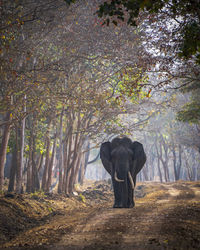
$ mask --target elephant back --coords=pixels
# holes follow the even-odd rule
[[[125,147],[131,148],[132,144],[132,141],[127,137],[120,138],[116,137],[118,138],[114,138],[111,143],[111,150],[112,150],[120,146],[124,146]]]

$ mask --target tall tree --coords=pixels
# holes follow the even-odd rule
[[[11,113],[9,112],[7,112],[6,117],[5,119],[6,123],[4,126],[3,135],[0,148],[0,191],[4,190],[3,189],[4,179],[4,166],[6,158],[7,147],[10,133],[11,125]]]

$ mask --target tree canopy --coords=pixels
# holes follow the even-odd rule
[[[99,10],[97,12],[98,16],[105,18],[105,22],[108,26],[111,20],[116,26],[119,21],[125,21],[129,24],[135,26],[137,25],[146,18],[151,19],[151,22],[162,20],[172,18],[178,25],[178,30],[177,27],[173,31],[174,42],[178,43],[179,55],[187,59],[194,55],[196,58],[196,62],[200,65],[200,4],[198,0],[152,0],[112,0],[110,1],[104,1],[104,3],[100,4]]]
[[[41,188],[46,191],[50,191],[53,175],[59,174],[58,192],[72,193],[81,168],[85,163],[89,140],[98,145],[108,137],[117,134],[136,134],[136,130],[142,131],[158,115],[165,109],[172,107],[179,95],[184,95],[176,90],[180,89],[185,92],[192,91],[191,94],[184,94],[191,103],[182,102],[184,109],[177,109],[179,120],[189,121],[198,124],[199,120],[199,109],[198,94],[200,73],[198,59],[198,50],[183,59],[181,47],[183,37],[182,32],[193,18],[198,25],[198,15],[184,12],[184,6],[176,8],[177,13],[171,8],[180,2],[178,1],[108,1],[104,4],[104,0],[72,1],[54,1],[48,0],[32,1],[2,1],[0,8],[1,13],[0,34],[0,55],[1,59],[0,74],[0,130],[1,136],[0,159],[0,188],[2,190],[6,155],[9,151],[13,156],[9,186],[9,190],[20,192],[23,185],[23,175],[26,175],[26,191],[31,192]],[[146,136],[153,134],[156,146],[162,147],[156,156],[160,156],[166,148],[166,154],[173,151],[174,158],[179,154],[179,148],[174,142],[174,147],[166,147],[175,140],[168,140],[165,135],[166,131],[157,129],[157,133],[151,131]],[[108,17],[104,15],[104,8],[108,11],[113,10],[112,16],[107,12]],[[198,143],[190,143],[191,147],[198,148]],[[170,89],[178,93],[165,94]],[[160,121],[168,118],[158,118],[157,126]],[[166,181],[171,178],[166,175]],[[115,11],[119,7],[121,12]]]
[[[176,75],[183,79],[184,84],[189,85],[182,91],[191,93],[191,101],[186,104],[183,108],[183,110],[178,113],[178,119],[185,122],[199,123],[199,115],[200,109],[197,92],[199,92],[199,80],[200,72],[199,68],[200,62],[200,2],[196,0],[173,1],[169,0],[163,1],[159,0],[153,1],[150,0],[146,1],[142,0],[138,1],[130,0],[114,0],[110,1],[105,1],[101,4],[97,12],[99,17],[105,19],[104,23],[108,25],[111,21],[116,25],[122,21],[134,26],[140,26],[144,24],[148,24],[148,28],[145,28],[146,30],[150,28],[153,33],[149,36],[157,39],[155,33],[160,33],[158,37],[158,41],[154,42],[154,44],[160,47],[160,51],[164,52],[164,69],[168,68],[169,76],[173,71],[173,67],[171,68],[167,67],[167,62],[169,63],[177,61],[177,58],[182,58],[186,61],[180,63],[186,65],[197,64],[194,66],[189,66],[190,70],[193,67],[193,70],[190,72],[184,67],[179,68],[175,66]],[[189,78],[186,82],[184,78]]]

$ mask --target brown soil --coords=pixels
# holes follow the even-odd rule
[[[83,249],[155,249],[200,249],[200,182],[151,183],[138,183],[136,191],[136,204],[135,208],[127,209],[112,209],[113,195],[108,184],[102,183],[90,184],[85,191],[78,190],[76,195],[70,198],[63,195],[51,195],[37,194],[8,197],[2,197],[0,200],[0,242],[3,249],[47,249],[51,250],[56,249],[60,250]]]

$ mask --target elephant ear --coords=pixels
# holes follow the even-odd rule
[[[111,143],[109,142],[105,142],[104,144],[103,142],[100,148],[100,156],[102,163],[104,167],[111,176],[112,167],[111,158]]]
[[[146,161],[146,153],[145,155],[144,149],[142,144],[136,141],[134,143],[133,141],[131,148],[133,152],[133,170],[135,177],[138,174],[144,165]]]

